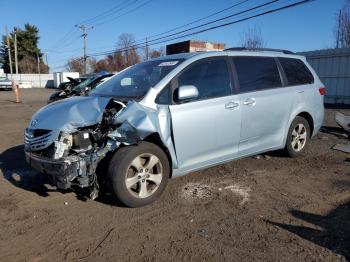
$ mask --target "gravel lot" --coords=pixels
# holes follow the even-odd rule
[[[311,142],[304,157],[295,159],[287,158],[275,152],[256,158],[247,158],[171,180],[161,198],[152,205],[136,209],[130,209],[116,206],[108,196],[92,201],[72,192],[63,194],[46,184],[46,178],[26,167],[23,151],[23,131],[33,113],[45,104],[51,90],[21,90],[23,103],[15,105],[13,92],[0,92],[0,249],[0,261],[219,261],[350,261],[350,155],[330,149],[335,143],[350,143],[334,122],[334,110],[326,110],[325,132],[318,134]],[[342,110],[349,115],[350,110]]]

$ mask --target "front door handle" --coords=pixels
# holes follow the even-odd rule
[[[225,108],[228,109],[232,110],[239,107],[239,103],[231,101],[229,102],[226,104],[225,103]]]
[[[250,106],[254,106],[256,104],[256,100],[253,98],[248,98],[242,103],[245,105]]]

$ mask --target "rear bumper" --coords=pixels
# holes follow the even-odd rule
[[[70,188],[72,184],[71,182],[78,176],[79,164],[79,159],[61,160],[53,160],[40,157],[30,152],[25,152],[26,162],[34,169],[43,174],[47,174],[52,184],[56,186],[60,189],[66,189]]]

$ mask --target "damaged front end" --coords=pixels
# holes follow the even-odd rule
[[[125,104],[112,98],[98,97],[75,97],[51,104],[34,115],[29,127],[25,131],[25,152],[27,163],[33,168],[42,173],[47,174],[52,184],[63,190],[76,186],[83,188],[91,187],[91,198],[97,197],[99,187],[96,170],[101,160],[121,146],[136,144],[153,134],[157,134],[166,148],[173,161],[173,166],[176,166],[175,153],[170,132],[170,121],[168,108],[164,107],[154,110],[145,107],[134,101]]]
[[[48,106],[40,111],[34,116],[29,128],[25,129],[25,153],[28,164],[35,169],[42,173],[47,174],[52,184],[56,186],[60,189],[67,189],[73,186],[86,187],[92,187],[95,192],[98,188],[96,173],[96,169],[99,162],[105,157],[107,153],[114,150],[119,145],[117,141],[113,140],[108,137],[109,132],[113,131],[115,127],[112,122],[117,113],[126,105],[122,103],[109,99],[95,97],[95,98],[88,97],[86,98],[73,98],[66,101],[58,102]]]

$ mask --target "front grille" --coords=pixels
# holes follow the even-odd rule
[[[26,150],[31,151],[35,151],[42,150],[48,147],[49,146],[57,139],[58,133],[50,130],[38,129],[31,129],[27,128],[25,131],[25,139],[24,137],[25,146]]]

